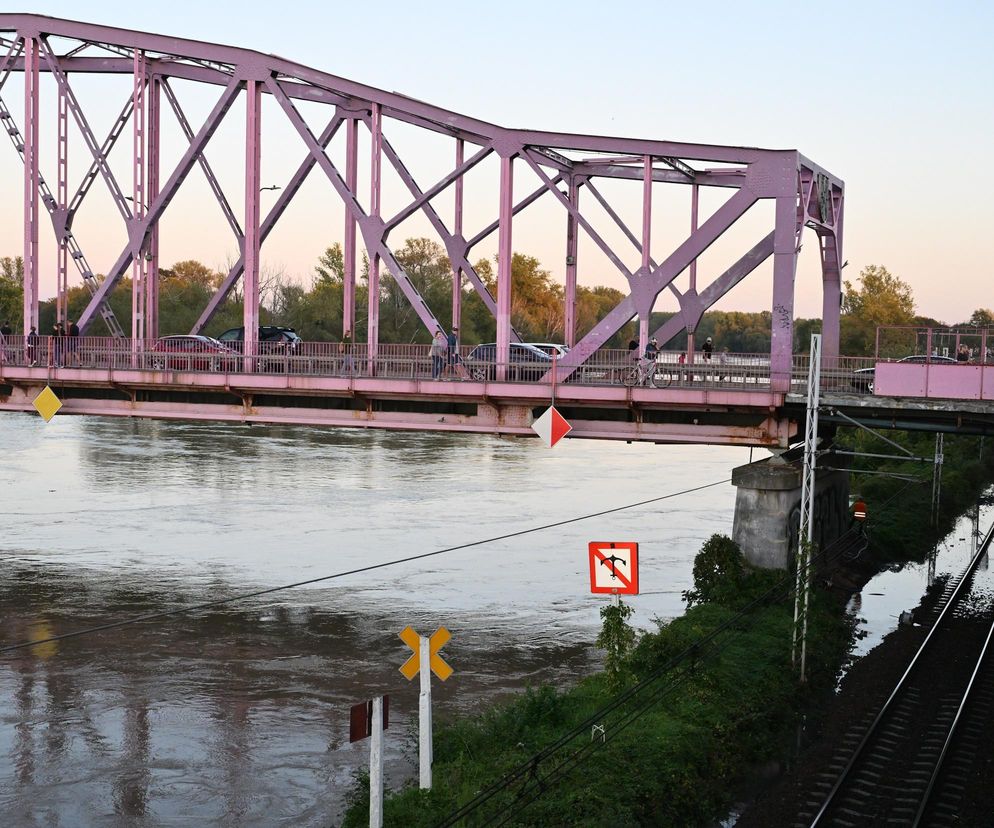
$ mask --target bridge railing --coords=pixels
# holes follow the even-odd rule
[[[856,392],[866,392],[873,378],[869,379],[857,372],[867,369],[872,369],[877,361],[872,357],[861,357],[841,356],[833,357],[823,356],[821,368],[821,390],[845,393]],[[791,386],[792,393],[806,393],[810,365],[810,354],[798,354],[794,355]]]
[[[453,355],[446,351],[434,359],[429,344],[380,344],[372,359],[366,343],[310,342],[259,342],[250,353],[241,342],[218,342],[204,337],[180,336],[141,341],[106,337],[7,336],[0,345],[0,363],[34,367],[161,372],[234,373],[336,377],[372,377],[402,380],[498,381],[612,386],[653,384],[659,387],[750,389],[769,387],[770,358],[768,354],[717,352],[706,358],[702,351],[689,355],[675,350],[658,353],[649,383],[649,363],[628,349],[602,349],[572,371],[552,371],[555,357],[515,352],[507,365],[479,358],[478,345],[461,345]],[[859,361],[847,358],[823,375],[845,382]],[[795,358],[794,389],[802,391],[807,377],[806,357]]]

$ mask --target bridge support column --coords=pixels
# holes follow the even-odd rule
[[[500,175],[497,306],[496,341],[497,379],[503,381],[510,356],[512,289],[512,266],[513,172],[513,155],[500,155]]]
[[[651,245],[652,187],[653,164],[651,156],[645,155],[643,161],[643,190],[641,250],[642,254],[641,269],[637,276],[643,279],[647,279],[650,273],[651,261],[650,249]],[[649,327],[652,309],[651,301],[648,306],[640,309],[639,322],[639,356],[644,355],[647,347],[649,336]]]
[[[65,90],[60,84],[58,91],[57,106],[57,209],[68,215],[68,102]],[[58,241],[57,262],[56,321],[65,321],[68,317],[68,264],[69,254],[67,241],[68,229],[64,224]]]
[[[699,216],[699,185],[695,183],[691,188],[691,217],[690,228],[692,236],[698,230]],[[694,363],[696,321],[693,326],[687,328],[687,360],[690,365]],[[695,257],[689,265],[689,292],[696,294],[697,288],[697,260]]]
[[[346,208],[345,217],[343,261],[343,336],[351,334],[354,338],[355,314],[356,252],[356,220],[352,212]],[[346,140],[346,168],[345,172],[346,184],[350,192],[356,193],[357,183],[358,119],[350,116],[345,122]]]
[[[452,300],[451,329],[461,329],[461,302],[462,268],[458,263],[452,263]],[[453,232],[456,237],[462,237],[463,229],[463,194],[464,176],[460,175],[455,181],[454,190],[454,217]],[[464,164],[464,142],[463,138],[457,138],[456,143],[455,165],[458,170]]]
[[[39,232],[38,219],[39,186],[40,182],[39,165],[39,62],[40,58],[38,38],[25,37],[24,48],[25,106],[24,159],[24,242],[23,315],[23,331],[25,335],[38,324]]]
[[[132,202],[134,214],[132,220],[138,230],[144,222],[146,198],[146,63],[144,53],[136,49],[133,56],[133,191]],[[145,295],[147,278],[147,264],[145,258],[145,245],[132,248],[132,344],[134,349],[140,349],[146,335],[145,321],[146,307]],[[137,351],[135,356],[137,365]]]
[[[796,272],[797,242],[797,195],[776,197],[776,221],[774,235],[774,270],[772,316],[770,377],[771,389],[776,392],[785,393],[789,392],[792,368],[794,283]]]
[[[160,124],[161,78],[157,75],[150,75],[147,92],[147,192],[148,203],[152,204],[159,195],[160,181]],[[149,229],[145,294],[145,336],[150,339],[156,339],[159,335],[159,225],[157,221]]]
[[[571,348],[575,345],[576,321],[577,265],[578,243],[578,224],[575,212],[567,212],[566,268],[564,320],[564,334],[565,344]],[[579,184],[575,176],[571,175],[569,179],[569,202],[578,213],[579,210]]]
[[[822,327],[823,347],[823,358],[833,359],[839,357],[840,343],[841,283],[843,202],[840,195],[835,222],[835,233],[825,233],[820,238],[823,285],[823,323]]]
[[[380,297],[380,257],[378,252],[373,252],[369,266],[368,292],[367,356],[368,362],[367,371],[370,375],[374,375],[378,349]],[[381,106],[374,102],[371,106],[370,215],[379,219],[381,210],[382,123]]]
[[[739,545],[750,564],[761,568],[788,569],[796,551],[800,521],[802,474],[801,461],[793,462],[776,456],[732,469],[732,484],[737,488],[732,537]],[[849,473],[841,471],[818,471],[816,477],[814,512],[814,544],[820,549],[833,542],[848,529],[849,511]]]
[[[246,162],[245,195],[244,269],[243,280],[244,295],[243,310],[245,368],[250,371],[254,368],[254,358],[258,347],[259,303],[260,237],[259,231],[260,217],[261,143],[261,101],[262,83],[256,80],[247,80],[246,85],[246,133],[245,156]]]

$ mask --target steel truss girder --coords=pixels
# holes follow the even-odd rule
[[[191,147],[144,217],[129,220],[129,248],[121,254],[82,320],[88,323],[98,298],[101,302],[131,260],[151,243],[159,218],[194,162],[200,164],[236,238],[241,237],[238,222],[203,155],[203,148],[245,82],[258,82],[263,93],[274,96],[309,148],[303,175],[318,162],[345,203],[347,215],[359,225],[374,266],[381,257],[425,325],[433,330],[439,322],[405,275],[386,243],[388,233],[417,211],[424,213],[444,243],[456,274],[464,273],[490,309],[496,304],[468,262],[468,251],[498,228],[503,239],[510,239],[511,218],[550,191],[566,211],[572,239],[567,268],[575,301],[576,234],[582,229],[628,280],[631,294],[579,341],[567,360],[578,365],[635,315],[645,323],[660,290],[669,289],[680,302],[682,321],[689,329],[706,309],[770,255],[774,256],[774,308],[787,324],[774,332],[774,373],[781,375],[789,362],[793,284],[800,227],[813,226],[820,238],[825,295],[825,353],[832,353],[831,299],[837,300],[841,253],[842,182],[796,152],[509,129],[249,50],[37,16],[0,14],[0,31],[75,38],[83,43],[60,57],[48,50],[42,68],[63,79],[66,72],[133,73],[133,53],[143,53],[149,76],[163,80],[173,77],[225,87],[217,106],[197,135],[185,124]],[[351,121],[395,119],[454,138],[460,148],[453,171],[422,191],[399,154],[386,140],[380,146],[414,197],[397,215],[384,220],[376,209],[366,216],[355,197],[355,186],[345,182],[295,108],[295,99],[333,105]],[[510,183],[501,190],[501,217],[467,241],[459,218],[452,233],[432,206],[432,200],[452,184],[461,190],[464,175],[493,151],[507,162],[519,156],[539,178],[542,186],[515,204],[509,198]],[[689,184],[699,186],[731,187],[737,190],[728,203],[698,229],[695,218],[689,238],[660,261],[650,253],[648,232],[652,182]],[[701,253],[757,199],[777,199],[777,223],[773,234],[760,242],[699,295],[696,290],[696,262]],[[643,257],[642,267],[632,273],[579,209],[577,194],[584,182]],[[639,240],[589,181],[595,176],[643,181],[643,235]],[[116,140],[114,130],[99,149],[90,133],[87,141],[99,173],[110,172],[103,161]],[[238,276],[237,264],[197,326],[203,325]],[[259,228],[260,243],[290,200],[281,196],[280,207]],[[682,293],[673,282],[688,265],[692,273],[690,290]],[[5,61],[5,73],[25,64],[15,52],[16,38]],[[478,147],[467,160],[461,151],[465,141]],[[93,57],[79,54],[92,46],[109,54]],[[172,94],[166,93],[182,125],[185,119]],[[86,138],[88,130],[81,112],[72,112]],[[128,206],[114,197],[126,220]],[[497,279],[510,290],[507,273]],[[568,195],[557,186],[566,181]]]

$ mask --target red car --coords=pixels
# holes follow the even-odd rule
[[[237,370],[239,359],[235,352],[213,338],[201,335],[176,335],[159,338],[154,345],[151,356],[151,367],[156,370],[203,371],[232,371]]]

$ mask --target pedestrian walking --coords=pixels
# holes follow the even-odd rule
[[[0,325],[0,333],[5,339],[11,336],[13,332],[12,328],[9,321],[4,321],[2,325]]]
[[[719,366],[719,380],[723,382],[730,380],[730,376],[726,373],[729,360],[729,347],[724,347],[719,354],[718,360]]]
[[[36,330],[36,326],[31,326],[30,331],[26,338],[26,358],[29,366],[34,367],[37,361],[37,350],[40,338]]]
[[[440,379],[444,364],[448,347],[446,337],[440,329],[436,333],[430,348],[430,353],[432,364],[432,379],[436,381]]]

